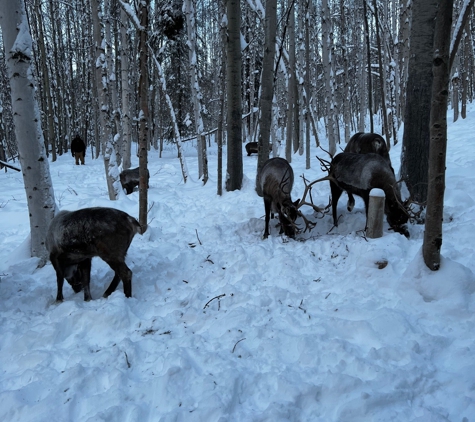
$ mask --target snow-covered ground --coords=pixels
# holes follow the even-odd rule
[[[253,189],[257,156],[245,157],[243,190],[216,195],[216,147],[209,148],[210,180],[205,187],[197,178],[196,153],[189,142],[185,148],[191,179],[184,185],[175,148],[168,146],[161,160],[155,151],[150,152],[149,231],[134,238],[126,260],[133,273],[133,298],[125,299],[121,285],[108,299],[101,298],[114,273],[101,259],[93,259],[91,290],[94,301],[86,302],[65,283],[63,303],[56,303],[56,280],[51,263],[37,270],[38,259],[28,257],[28,212],[21,174],[10,170],[0,173],[0,421],[8,421],[352,421],[473,421],[475,417],[475,142],[475,107],[470,107],[467,119],[449,125],[442,268],[437,272],[428,271],[421,258],[423,226],[410,225],[410,240],[385,228],[382,239],[364,239],[364,206],[358,198],[354,212],[347,212],[345,194],[339,201],[340,226],[332,229],[330,214],[318,220],[316,228],[292,241],[279,235],[274,221],[269,239],[262,241],[264,205]],[[58,207],[70,210],[93,206],[113,206],[138,217],[138,192],[109,202],[102,161],[88,158],[85,166],[76,166],[69,153],[50,165]],[[316,149],[312,153],[312,170],[305,170],[305,157],[294,156],[292,164],[295,173],[294,200],[305,190],[300,174],[311,180],[323,176],[315,156],[324,154]],[[319,206],[328,203],[329,187],[326,181],[313,188],[313,199]],[[401,143],[390,151],[394,168],[399,168]],[[309,207],[303,213],[313,218]]]

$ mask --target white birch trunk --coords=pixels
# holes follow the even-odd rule
[[[31,256],[43,258],[41,264],[45,264],[47,253],[45,246],[46,233],[55,212],[55,207],[54,193],[46,154],[39,110],[34,90],[34,82],[32,72],[32,41],[23,0],[0,0],[0,24],[2,31],[7,69],[11,87],[13,116],[17,141],[26,193],[30,219],[31,241]]]
[[[292,2],[290,9],[290,15],[287,28],[288,36],[288,43],[289,47],[288,54],[289,58],[288,65],[288,98],[286,146],[286,159],[290,164],[292,157],[292,153],[298,149],[298,143],[296,146],[295,141],[298,140],[298,127],[296,132],[295,121],[298,121],[298,116],[296,116],[297,108],[296,109],[297,101],[296,61],[295,44],[295,8]]]
[[[105,46],[104,40],[102,39],[100,27],[100,8],[98,5],[98,0],[91,0],[91,7],[93,27],[93,39],[95,50],[95,70],[99,108],[100,136],[103,149],[103,157],[109,197],[110,200],[116,200],[119,187],[119,176],[113,144],[109,114],[108,87],[108,81]]]
[[[326,130],[329,143],[329,153],[333,156],[336,152],[336,136],[334,124],[334,104],[333,81],[334,75],[333,71],[332,58],[333,42],[331,34],[332,30],[330,9],[328,4],[328,0],[322,0],[322,57],[324,72],[325,95],[326,115]]]
[[[127,169],[131,167],[131,114],[129,100],[130,89],[129,84],[129,67],[127,31],[127,13],[121,8],[121,28],[120,32],[121,42],[121,64],[122,108],[121,118],[122,122],[122,133],[123,137],[122,146],[122,168]]]
[[[197,62],[196,47],[195,24],[195,8],[192,0],[185,0],[183,7],[183,10],[186,16],[189,53],[189,61],[190,59],[192,93],[194,113],[197,136],[198,159],[199,171],[199,177],[203,177],[203,184],[206,184],[208,177],[208,166],[207,159],[206,140],[204,134],[204,125],[202,117],[202,102],[201,104],[202,94],[199,84]]]

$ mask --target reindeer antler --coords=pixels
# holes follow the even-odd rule
[[[311,195],[311,190],[313,185],[318,182],[325,180],[331,180],[330,176],[327,176],[323,178],[315,180],[309,184],[306,182],[308,182],[304,175],[301,175],[302,180],[304,181],[305,187],[304,193],[301,200],[300,200],[298,205],[297,208],[298,210],[301,206],[306,205],[311,206],[314,210],[315,212],[325,214],[328,210],[330,205],[328,205],[324,208],[323,209],[315,205],[314,205],[312,196]],[[308,193],[310,193],[310,203],[305,200]]]
[[[313,199],[311,193],[312,186],[319,181],[328,180],[328,176],[324,178],[316,180],[310,183],[308,181],[302,174],[301,176],[302,180],[304,181],[305,187],[304,193],[302,198],[299,202],[297,206],[297,212],[300,217],[304,220],[305,226],[304,233],[308,230],[312,230],[316,225],[316,223],[309,220],[305,216],[300,210],[303,205],[307,205],[311,207],[316,213],[320,213],[323,215],[319,218],[323,218],[324,215],[328,213],[331,206],[331,199],[329,199],[329,203],[323,208],[318,207],[313,203]],[[310,202],[306,201],[307,193],[310,197]]]
[[[413,200],[410,197],[401,203],[398,193],[395,187],[396,186],[392,186],[393,192],[394,192],[396,201],[402,210],[405,212],[409,219],[413,219],[417,220],[421,218],[420,217],[426,206],[426,201],[421,203]],[[414,211],[411,206],[413,204],[420,206],[419,211]],[[404,179],[400,179],[396,184],[402,182]]]
[[[328,161],[317,156],[316,157],[319,161],[321,165],[321,170],[324,171],[325,171],[330,174],[331,164],[332,163]]]
[[[290,166],[289,168],[286,168],[285,172],[279,185],[279,189],[286,194],[290,194],[291,189],[290,188],[288,192],[285,192],[284,187],[285,186],[287,185],[288,187],[288,182],[290,179],[291,175],[289,171]],[[287,173],[289,173],[289,174],[286,178]]]

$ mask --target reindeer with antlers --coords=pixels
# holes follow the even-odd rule
[[[382,189],[386,195],[385,208],[385,213],[389,224],[393,230],[409,237],[409,233],[406,226],[410,216],[410,211],[407,207],[407,203],[402,203],[399,191],[397,188],[394,173],[392,169],[384,158],[377,154],[372,153],[362,154],[344,152],[335,156],[330,163],[318,157],[322,165],[328,172],[328,176],[312,182],[312,184],[329,179],[332,199],[332,212],[334,225],[338,227],[337,208],[338,201],[343,191],[359,196],[364,200],[367,216],[370,190],[374,188]]]
[[[309,186],[304,178],[305,190],[301,200],[292,201],[291,195],[294,179],[293,169],[285,159],[278,157],[269,159],[265,162],[257,176],[256,181],[256,190],[259,196],[264,197],[265,213],[265,229],[263,237],[265,240],[269,234],[269,223],[271,214],[278,213],[281,228],[280,234],[284,233],[289,237],[293,238],[297,232],[301,231],[295,223],[296,217],[301,217],[305,224],[305,231],[310,230],[315,227],[316,223],[309,221],[299,209],[304,205],[311,206],[315,211],[324,214],[328,211],[330,204],[324,210],[313,204],[313,201],[310,194],[310,202],[306,201],[306,196],[311,190],[311,183]]]
[[[265,229],[263,237],[265,240],[269,234],[269,224],[271,213],[278,213],[281,228],[279,233],[284,233],[289,237],[294,238],[296,230],[295,221],[298,215],[297,205],[299,200],[292,202],[291,197],[291,191],[293,186],[294,178],[293,170],[289,163],[284,159],[279,157],[275,157],[266,161],[257,175],[256,184],[256,190],[259,196],[263,197],[265,209]]]

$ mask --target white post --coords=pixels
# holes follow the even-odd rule
[[[383,224],[384,212],[385,194],[382,189],[375,188],[370,191],[367,221],[366,236],[369,238],[378,238],[382,237],[383,233]]]

